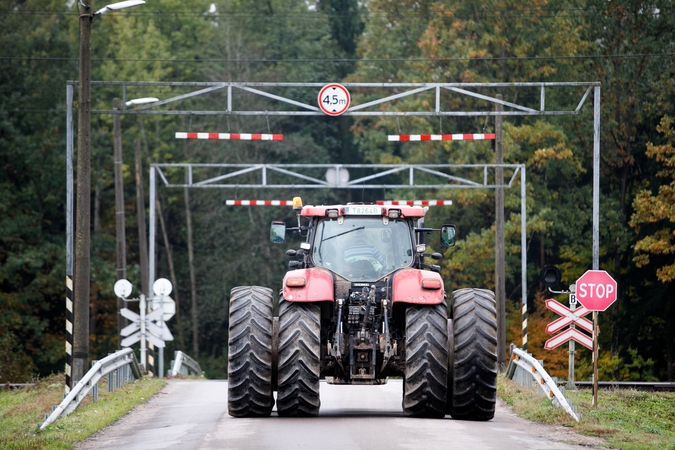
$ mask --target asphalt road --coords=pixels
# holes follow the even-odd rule
[[[227,382],[214,380],[170,380],[160,394],[134,410],[111,427],[107,428],[75,448],[80,450],[99,449],[182,449],[315,449],[328,450],[362,449],[366,450],[393,449],[496,449],[501,450],[552,449],[588,449],[601,442],[597,439],[580,436],[565,428],[544,426],[521,419],[499,402],[494,420],[487,422],[454,421],[448,416],[444,419],[415,419],[404,417],[401,408],[401,380],[392,380],[385,386],[337,386],[321,383],[321,411],[318,418],[279,418],[274,410],[270,418],[236,419],[227,415]]]

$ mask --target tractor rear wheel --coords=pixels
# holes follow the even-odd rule
[[[272,340],[273,294],[271,289],[255,286],[233,287],[230,296],[228,354],[228,413],[234,417],[261,417],[270,415],[274,404],[272,388]]]
[[[448,408],[453,419],[481,421],[491,420],[495,415],[497,367],[497,328],[495,295],[492,291],[481,289],[461,289],[453,292],[452,297],[454,340],[453,382],[451,404]]]
[[[446,413],[448,365],[447,334],[447,307],[444,300],[442,304],[431,306],[423,306],[417,305],[409,306],[406,311],[406,325],[405,348],[406,359],[403,401],[403,411],[406,416],[443,418]]]
[[[320,371],[320,308],[318,304],[289,302],[281,297],[279,307],[279,341],[277,409],[279,416],[318,416],[320,407],[319,383]]]

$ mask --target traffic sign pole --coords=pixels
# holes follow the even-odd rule
[[[598,346],[598,336],[599,332],[598,325],[598,312],[594,310],[593,315],[593,380],[593,405],[596,409],[598,405]]]
[[[569,357],[568,362],[568,379],[567,388],[572,390],[576,388],[574,380],[575,380],[574,369],[575,371],[575,341],[570,339],[569,344],[568,353]],[[575,294],[575,285],[570,286],[569,303],[570,309],[574,312],[577,308],[577,304]],[[571,323],[571,328],[576,328],[575,324]]]
[[[147,371],[147,359],[146,336],[146,300],[145,295],[141,292],[140,298],[140,302],[139,306],[140,312],[140,352],[141,362],[144,371]]]
[[[159,378],[163,378],[164,370],[164,348],[160,347],[159,350],[158,376]],[[159,320],[159,325],[163,332],[164,325],[165,326],[163,317]],[[162,294],[160,301],[160,309],[164,310],[163,309],[164,305],[164,297]]]
[[[605,270],[588,270],[578,279],[576,284],[577,290],[577,299],[589,310],[593,312],[593,406],[597,408],[598,398],[598,364],[599,350],[598,337],[599,333],[598,316],[598,311],[605,311],[617,298],[617,283]],[[594,267],[598,266],[594,261]]]

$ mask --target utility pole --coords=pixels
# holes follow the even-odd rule
[[[141,146],[141,142],[137,139],[134,143],[135,166],[136,172],[137,215],[138,224],[140,263],[141,279],[141,291],[146,297],[150,297],[150,290],[148,274],[148,254],[145,207],[142,171]]]
[[[79,17],[79,58],[80,68],[78,88],[78,140],[77,163],[76,214],[74,288],[73,360],[71,381],[73,385],[82,379],[88,368],[89,342],[90,264],[90,236],[91,170],[90,134],[91,122],[91,26],[93,18],[90,6],[81,3],[82,11]]]
[[[495,115],[495,154],[496,152],[495,187],[495,295],[497,306],[498,328],[498,344],[497,348],[498,362],[498,371],[503,372],[506,368],[506,332],[505,289],[505,273],[504,216],[504,170],[501,166],[503,163],[503,135],[502,130],[503,116]],[[497,103],[495,107],[497,113],[503,111],[503,104]],[[497,93],[496,98],[502,101],[502,95]]]
[[[121,118],[119,114],[113,114],[113,120],[114,142],[114,172],[115,188],[116,222],[116,251],[117,273],[117,280],[126,279],[126,247],[125,224],[124,201],[123,176],[123,166],[121,128]],[[124,300],[118,297],[117,302],[118,326],[118,349],[121,349],[121,337],[120,332],[126,326],[127,322],[120,312],[124,305]],[[113,110],[120,110],[120,102],[119,98],[113,98]]]

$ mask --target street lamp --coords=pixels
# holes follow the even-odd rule
[[[146,3],[142,0],[132,0],[111,4],[92,14],[90,5],[86,5],[80,0],[83,11],[79,18],[79,54],[80,68],[78,88],[78,145],[77,168],[76,218],[75,249],[73,323],[72,384],[78,381],[86,374],[89,350],[89,305],[90,283],[90,219],[91,191],[91,164],[90,139],[91,117],[91,27],[94,16]]]
[[[159,101],[159,99],[158,98],[150,97],[144,97],[146,98],[142,98],[134,99],[130,100],[125,103],[126,106],[130,106],[144,104],[151,103]]]

